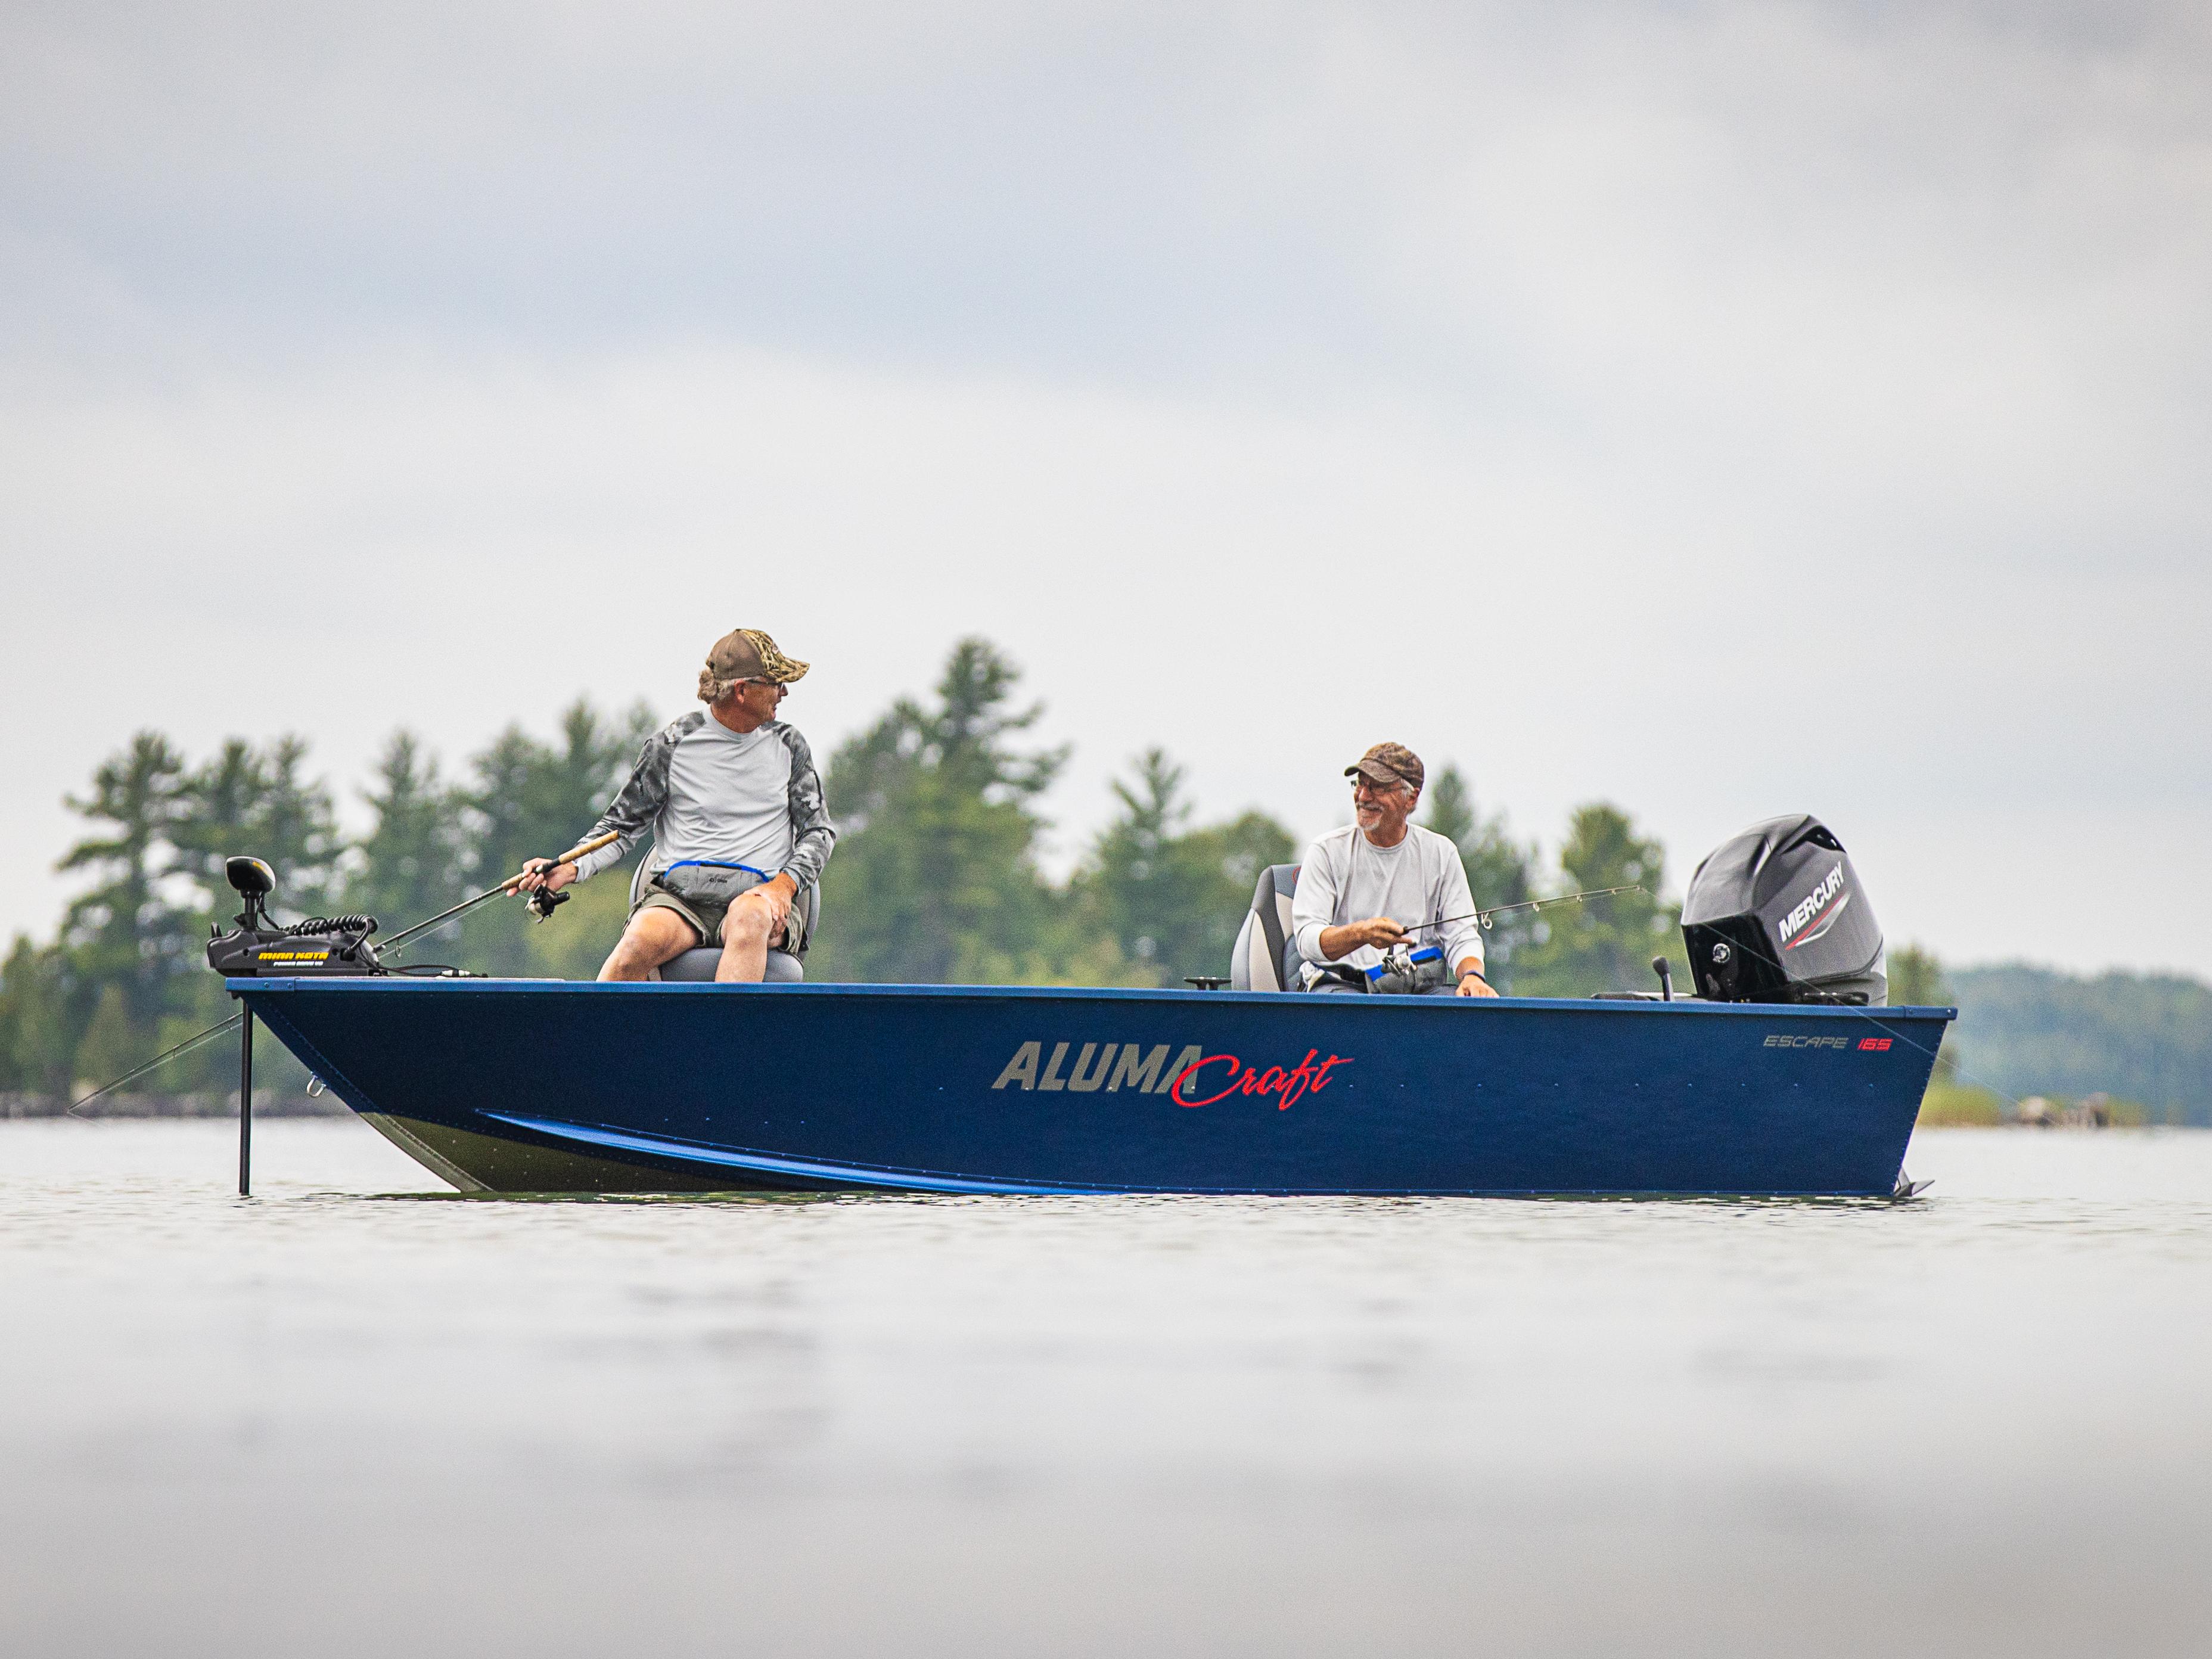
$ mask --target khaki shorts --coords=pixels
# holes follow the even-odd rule
[[[704,947],[720,948],[724,942],[721,929],[728,906],[684,900],[659,886],[650,886],[631,911],[632,917],[647,908],[671,908],[690,925]],[[787,924],[782,934],[769,940],[771,947],[782,948],[790,930]]]

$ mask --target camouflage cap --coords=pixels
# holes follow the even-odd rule
[[[1374,744],[1354,765],[1346,768],[1345,775],[1362,775],[1373,783],[1385,787],[1402,782],[1418,794],[1425,784],[1425,768],[1419,757],[1403,745],[1390,741]]]
[[[720,680],[765,679],[786,684],[798,680],[808,672],[810,665],[785,656],[768,633],[757,629],[738,628],[718,641],[708,654],[706,666],[712,676]]]

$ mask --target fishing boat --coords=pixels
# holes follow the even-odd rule
[[[1951,1009],[1882,1006],[1881,938],[1840,843],[1814,818],[1754,825],[1699,866],[1682,914],[1697,994],[1676,999],[1663,957],[1660,991],[1558,1000],[1388,994],[1419,980],[1418,949],[1366,970],[1373,995],[1298,994],[1289,926],[1296,867],[1262,871],[1226,975],[1188,990],[811,984],[787,957],[759,985],[714,984],[714,951],[680,957],[660,981],[624,983],[410,977],[385,971],[361,916],[276,927],[259,908],[274,878],[258,860],[230,861],[248,910],[209,953],[248,1012],[240,1098],[251,1102],[251,1022],[258,1018],[331,1091],[409,1154],[460,1189],[482,1192],[890,1191],[943,1194],[1892,1194]]]
[[[229,988],[325,1085],[398,1146],[457,1188],[471,1192],[890,1191],[943,1194],[1892,1194],[1949,1009],[1660,1001],[1288,995],[1262,992],[790,984],[632,983],[279,976],[232,979]]]

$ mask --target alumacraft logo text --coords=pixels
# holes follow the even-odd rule
[[[1293,1068],[1250,1066],[1233,1054],[1206,1055],[1199,1045],[1186,1046],[1170,1066],[1166,1063],[1170,1044],[1158,1044],[1146,1052],[1144,1044],[1082,1043],[1071,1072],[1061,1074],[1072,1042],[1056,1042],[1046,1060],[1042,1042],[1026,1042],[1018,1047],[991,1086],[999,1091],[1012,1086],[1041,1091],[1117,1092],[1126,1085],[1139,1092],[1169,1095],[1178,1105],[1200,1108],[1236,1095],[1277,1097],[1278,1109],[1285,1109],[1306,1093],[1321,1091],[1331,1079],[1332,1068],[1353,1063],[1334,1053],[1323,1060],[1314,1048]],[[1215,1092],[1200,1093],[1217,1084]]]
[[[1844,867],[1840,860],[1816,887],[1783,919],[1778,928],[1785,949],[1794,950],[1820,938],[1833,926],[1850,901],[1848,894],[1837,897],[1844,885]],[[1816,917],[1821,918],[1820,926],[1795,938]]]

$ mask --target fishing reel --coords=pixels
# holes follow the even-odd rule
[[[385,973],[370,938],[379,927],[376,918],[357,915],[310,918],[291,926],[279,926],[268,915],[264,902],[274,891],[275,876],[270,866],[258,858],[234,855],[225,861],[226,879],[244,902],[234,930],[225,934],[212,928],[206,955],[210,967],[228,977],[276,976],[362,976]]]
[[[1367,989],[1370,993],[1411,994],[1441,988],[1449,981],[1443,951],[1434,945],[1408,950],[1401,945],[1385,953],[1382,961],[1363,970]]]

